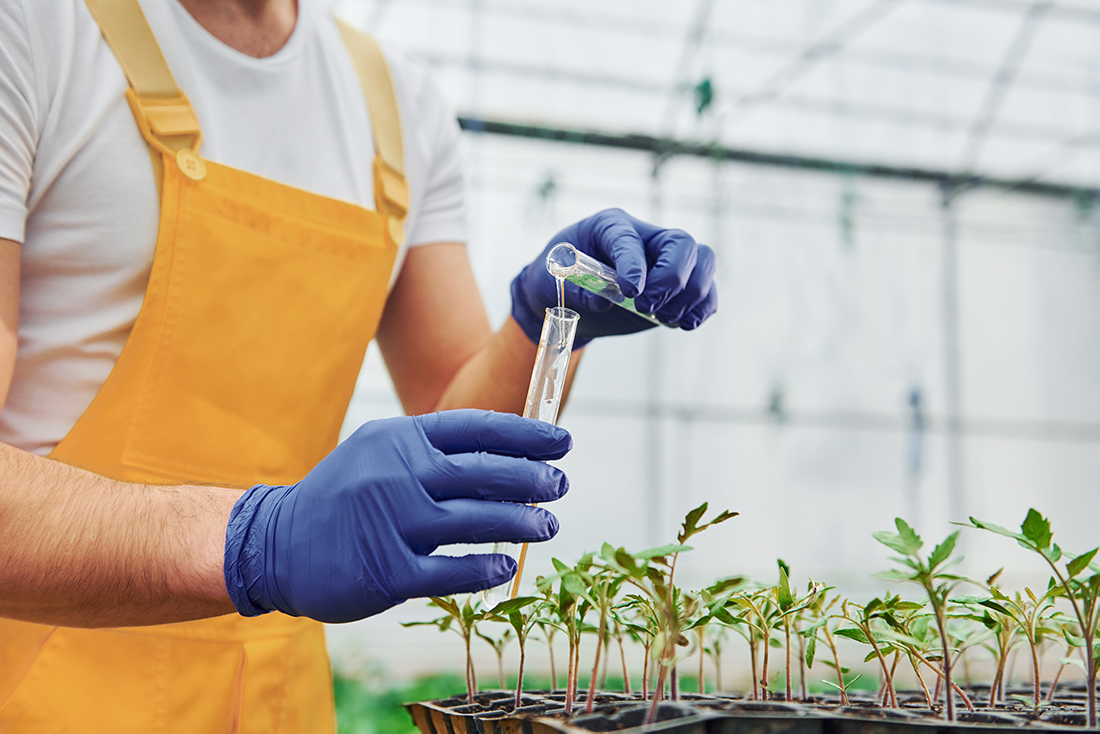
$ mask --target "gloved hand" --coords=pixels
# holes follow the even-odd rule
[[[229,595],[241,615],[252,616],[275,610],[335,624],[374,615],[409,598],[476,591],[502,584],[515,575],[516,561],[499,553],[457,557],[429,555],[441,544],[544,541],[557,534],[558,520],[546,510],[521,504],[556,500],[568,490],[568,480],[560,470],[541,462],[562,457],[571,449],[572,439],[563,428],[514,415],[472,410],[461,410],[367,422],[335,449],[295,486],[256,486],[247,491],[233,508],[227,530],[224,569]]]
[[[545,250],[511,282],[512,316],[532,342],[539,342],[545,308],[557,306],[558,300],[555,278],[546,270],[546,255],[558,242],[568,242],[583,252],[615,268],[623,295],[635,299],[635,307],[644,313],[651,313],[664,323],[678,323],[683,330],[695,329],[717,310],[717,290],[713,281],[716,265],[713,250],[705,245],[698,245],[690,235],[679,229],[664,229],[641,221],[618,209],[608,209],[567,227],[552,238]],[[651,328],[654,324],[566,281],[566,306],[581,313],[574,350],[601,336],[631,333]]]

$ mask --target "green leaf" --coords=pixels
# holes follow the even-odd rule
[[[973,527],[993,532],[1000,535],[1018,540],[1024,540],[1023,536],[1019,534],[1001,526],[979,520],[972,516],[969,518]]]
[[[743,624],[744,620],[738,617],[733,616],[729,611],[721,607],[717,607],[712,611],[712,616],[720,622],[726,625],[736,625]]]
[[[1076,557],[1067,564],[1067,571],[1070,578],[1074,577],[1078,575],[1087,568],[1089,564],[1100,549],[1094,549],[1094,550]]]
[[[917,580],[918,576],[915,572],[906,572],[896,569],[892,569],[876,574],[875,578],[888,581],[898,581],[900,582]]]
[[[1063,628],[1063,634],[1068,644],[1072,647],[1084,647],[1086,644],[1084,638],[1076,636],[1070,633],[1067,628]]]
[[[1042,516],[1039,512],[1031,508],[1021,526],[1022,535],[1039,549],[1045,549],[1050,547],[1052,536],[1049,521]]]
[[[990,599],[977,602],[982,606],[1014,619],[1015,618],[1012,612],[1007,608],[998,602]]]
[[[899,553],[908,555],[909,553],[907,546],[898,534],[887,531],[877,531],[872,533],[872,537],[879,542]]]
[[[836,665],[833,661],[823,658],[821,662],[831,668],[836,669]],[[845,675],[849,673],[851,669],[841,666],[841,673]]]
[[[526,596],[528,597],[518,597],[513,599],[509,599],[501,602],[489,610],[489,614],[499,616],[506,616],[518,611],[527,606],[540,600],[536,597]]]
[[[683,522],[681,531],[677,536],[678,542],[683,543],[698,531],[697,524],[707,510],[708,503],[704,502],[702,505],[688,512]]]
[[[1043,551],[1043,555],[1047,557],[1051,562],[1056,563],[1060,560],[1063,554],[1061,549],[1055,542],[1051,548]]]
[[[845,691],[850,688],[853,683],[861,677],[861,675],[857,675],[847,682],[843,687],[834,682],[826,680],[821,680],[821,682],[836,689],[841,691]],[[848,671],[845,669],[845,673]]]
[[[924,544],[920,537],[902,518],[896,518],[895,521],[899,536],[909,549],[906,555],[915,555]]]
[[[457,617],[460,616],[460,612],[458,604],[452,598],[446,597],[430,597],[431,602],[440,608]]]
[[[691,547],[678,544],[670,544],[641,551],[634,554],[634,558],[645,560],[663,556],[673,555],[673,554],[692,550]]]
[[[949,558],[955,547],[960,531],[956,531],[949,536],[939,545],[934,549],[928,560],[929,570],[932,571],[938,566]]]
[[[780,561],[779,570],[780,574],[779,579],[779,585],[777,589],[777,600],[780,607],[785,611],[794,605],[794,598],[791,592],[789,583],[788,572],[784,564]]]
[[[742,576],[734,576],[720,579],[711,586],[706,589],[707,592],[716,597],[721,595],[744,584],[747,579]]]
[[[555,569],[559,574],[567,572],[570,570],[570,567],[565,564],[557,558],[552,558],[552,562]]]
[[[807,641],[805,651],[805,656],[807,667],[812,669],[816,650],[817,636],[813,635]]]
[[[575,597],[581,597],[585,595],[587,588],[583,580],[580,575],[574,572],[569,572],[562,576],[562,589]]]
[[[870,641],[862,630],[858,628],[846,628],[842,629],[836,630],[834,634],[840,636],[848,638],[864,644],[870,644]]]

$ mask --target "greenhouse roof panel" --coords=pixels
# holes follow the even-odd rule
[[[703,0],[675,3],[642,0],[329,0],[339,13],[431,66],[461,115],[521,123],[658,136],[780,153],[1100,186],[1100,4],[1083,0],[777,0]]]

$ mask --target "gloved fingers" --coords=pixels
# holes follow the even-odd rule
[[[566,306],[582,313],[603,313],[615,307],[613,302],[571,283],[567,283],[566,290]]]
[[[635,299],[635,306],[644,313],[655,313],[685,288],[696,265],[698,248],[694,239],[686,231],[675,229],[667,229],[658,233],[647,242],[646,247],[649,260],[655,263],[647,275],[645,290]]]
[[[614,265],[618,278],[619,287],[627,297],[634,297],[646,287],[647,279],[647,267],[646,250],[641,236],[634,225],[638,221],[620,209],[609,209],[592,216],[590,233],[594,241],[590,244],[595,248],[597,258]]]
[[[572,447],[572,438],[567,431],[551,424],[506,413],[468,409],[432,413],[414,417],[430,444],[445,454],[455,454],[481,451],[508,456],[518,456],[538,460],[561,459]]]
[[[414,566],[394,585],[393,592],[406,599],[410,598],[434,596],[446,596],[458,593],[470,593],[494,587],[506,582],[514,576],[517,566],[515,560],[503,554],[475,554],[461,557],[443,556],[420,556],[415,559]]]
[[[711,289],[716,268],[716,260],[713,250],[705,245],[698,245],[696,263],[682,291],[670,300],[656,312],[657,318],[663,322],[671,324],[678,323],[684,315],[706,298]]]
[[[442,511],[432,513],[403,531],[406,541],[414,552],[422,554],[430,552],[439,546],[458,543],[523,542],[540,542],[555,537],[559,527],[557,518],[546,510],[514,502],[489,502],[465,499],[457,499],[437,503]]]
[[[691,309],[680,319],[679,324],[681,329],[690,331],[696,328],[717,311],[718,301],[717,285],[712,283],[710,290],[702,301]]]
[[[559,469],[539,461],[479,452],[448,455],[435,454],[431,468],[418,474],[422,486],[436,500],[464,498],[479,500],[534,503],[557,500],[568,491],[569,484],[566,475]]]

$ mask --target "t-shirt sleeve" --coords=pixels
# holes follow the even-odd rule
[[[37,136],[34,66],[31,54],[26,18],[21,0],[0,0],[0,238],[23,242],[27,212],[26,207],[32,172]]]
[[[463,163],[460,129],[453,108],[425,68],[402,58],[399,64],[411,94],[409,107],[415,122],[403,125],[407,135],[411,132],[414,140],[406,141],[406,158],[415,155],[421,157],[423,166],[422,193],[414,192],[415,218],[406,234],[408,246],[442,242],[466,242],[467,236]],[[410,143],[419,147],[416,151],[409,151]]]

